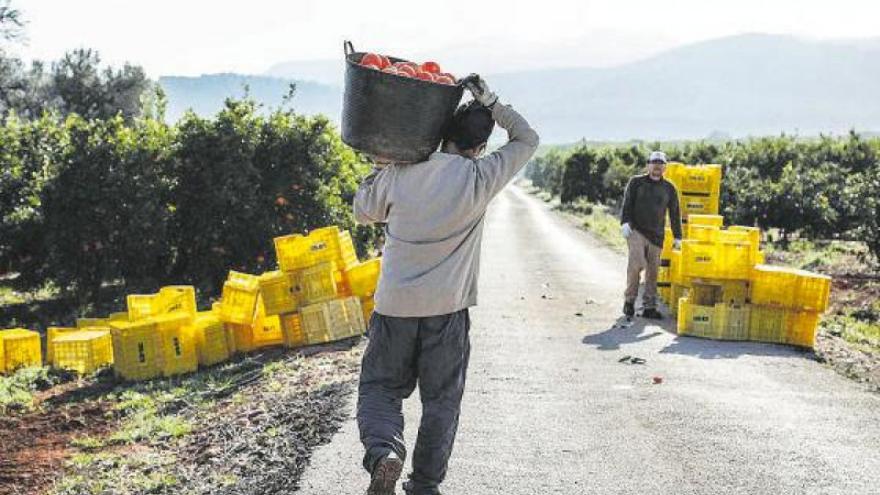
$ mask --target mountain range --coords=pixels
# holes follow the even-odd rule
[[[568,67],[487,74],[483,75],[503,101],[513,103],[539,131],[545,143],[562,143],[580,140],[687,139],[721,136],[775,135],[784,132],[805,135],[845,132],[852,128],[863,131],[880,130],[880,102],[875,89],[880,78],[880,39],[833,41],[806,40],[782,35],[750,34],[712,40],[674,48],[634,62],[607,67]],[[341,114],[341,76],[345,67],[341,60],[278,63],[262,75],[217,74],[198,77],[161,77],[160,82],[169,97],[168,117],[176,120],[188,107],[201,114],[215,113],[226,97],[243,95],[243,86],[248,85],[250,95],[268,107],[278,107],[290,84],[296,83],[297,90],[291,106],[302,113],[324,113],[337,122]]]

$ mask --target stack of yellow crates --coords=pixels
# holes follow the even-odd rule
[[[830,294],[831,278],[801,270],[764,265],[764,254],[760,248],[761,231],[755,227],[735,226],[723,229],[723,216],[718,215],[721,178],[721,167],[716,165],[689,166],[670,162],[666,177],[676,185],[682,207],[684,237],[681,250],[673,250],[671,229],[667,227],[665,243],[661,255],[661,267],[658,279],[659,293],[677,319],[679,334],[726,340],[750,340],[813,347],[820,315],[827,310]]]
[[[719,212],[722,170],[721,166],[716,164],[689,166],[676,162],[672,162],[667,165],[665,177],[676,185],[678,191],[680,207],[683,219],[686,223],[691,214],[704,215],[717,215]]]
[[[196,370],[198,365],[194,337],[191,325],[196,315],[195,289],[191,286],[164,286],[157,294],[127,296],[128,319],[124,319],[121,314],[111,315],[108,322],[113,344],[114,369],[117,376],[127,380],[137,380],[188,373]]]
[[[328,342],[363,334],[366,328],[365,322],[372,310],[372,298],[377,283],[381,261],[377,259],[359,263],[350,234],[335,227],[325,227],[311,232],[307,235],[297,234],[275,238],[274,242],[280,270],[272,273],[271,280],[264,284],[263,298],[267,301],[276,301],[266,307],[267,313],[280,315],[284,343],[289,347]]]
[[[133,294],[126,297],[127,310],[101,318],[78,318],[74,328],[49,327],[47,333],[47,362],[56,367],[89,374],[104,366],[112,365],[117,376],[127,380],[141,380],[194,372],[200,364],[206,366],[227,361],[234,352],[247,352],[261,347],[284,345],[290,347],[329,342],[363,334],[373,309],[373,299],[381,268],[381,259],[359,262],[349,233],[334,226],[314,230],[308,235],[291,235],[274,239],[281,269],[257,275],[230,271],[222,290],[222,298],[208,311],[197,311],[195,293],[193,286],[167,286],[152,294]],[[41,343],[38,333],[23,329],[0,330],[0,373],[26,366],[42,366]]]
[[[0,372],[5,373],[14,371],[19,368],[42,365],[41,342],[39,334],[33,331],[21,328],[14,328],[0,331]]]

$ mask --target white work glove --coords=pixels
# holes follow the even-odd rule
[[[630,227],[629,223],[623,223],[621,227],[621,232],[624,238],[628,238],[630,236],[632,232],[632,228]]]
[[[674,239],[673,244],[673,249],[676,250],[680,250],[682,242],[681,239]]]
[[[464,79],[464,86],[473,96],[475,100],[484,106],[490,107],[497,102],[498,98],[489,88],[485,81],[478,74],[472,74]]]

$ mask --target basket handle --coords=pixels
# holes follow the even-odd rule
[[[350,55],[355,52],[355,50],[351,41],[346,40],[345,42],[344,40],[344,52],[346,56]]]

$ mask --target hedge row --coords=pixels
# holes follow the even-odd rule
[[[275,267],[272,237],[331,224],[352,230],[354,224],[350,206],[359,178],[369,166],[342,142],[334,129],[324,117],[304,117],[280,111],[262,117],[252,101],[229,101],[220,113],[209,119],[190,114],[173,126],[147,117],[127,123],[121,118],[88,121],[74,114],[63,119],[50,115],[29,122],[9,115],[0,131],[0,272],[18,273],[18,284],[35,288],[49,280],[84,302],[96,296],[103,283],[124,283],[127,291],[150,290],[167,283],[190,283],[211,295],[217,292],[229,269],[257,272]],[[373,229],[358,228],[355,235],[361,255],[376,235]]]

